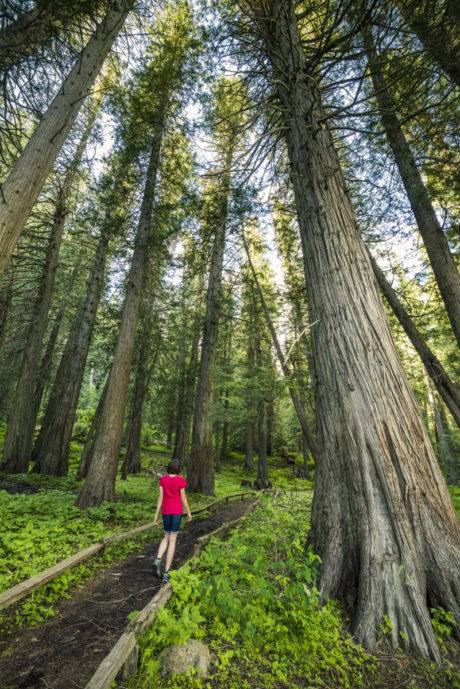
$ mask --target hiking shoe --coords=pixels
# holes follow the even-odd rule
[[[162,580],[163,584],[169,583],[170,579],[170,576],[168,572],[166,572],[163,574],[163,578]]]
[[[161,559],[157,558],[154,560],[153,567],[154,571],[157,577],[161,577],[161,563],[162,565]]]

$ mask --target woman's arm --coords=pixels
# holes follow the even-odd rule
[[[154,524],[158,526],[158,521],[159,513],[161,508],[163,497],[163,488],[160,484],[159,489],[159,494],[157,503],[155,516],[154,520]]]
[[[192,521],[192,515],[189,506],[185,490],[185,488],[181,488],[180,490],[181,500],[182,498],[182,503],[187,513],[188,517],[188,521]]]

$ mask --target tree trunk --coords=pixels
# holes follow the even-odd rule
[[[419,355],[431,380],[456,422],[460,428],[460,391],[458,387],[450,378],[444,369],[441,363],[427,345],[418,329],[399,299],[395,291],[387,281],[384,274],[377,264],[373,257],[369,254],[372,267],[382,293],[395,314],[415,349]]]
[[[316,463],[319,453],[316,440],[309,426],[304,409],[299,396],[294,386],[291,372],[288,366],[280,344],[277,335],[269,310],[252,261],[249,248],[243,231],[243,241],[248,259],[261,302],[267,324],[270,330],[277,357],[286,380],[293,405],[303,433],[306,439],[312,455]]]
[[[445,411],[444,405],[440,402],[439,407],[440,422],[443,429],[447,448],[447,480],[449,485],[454,486],[458,486],[459,470],[459,460],[452,448],[451,442],[448,434],[449,426]]]
[[[309,457],[310,453],[309,447],[304,435],[302,433],[301,440],[301,446],[303,459],[302,476],[304,479],[309,480],[310,478],[310,472],[308,462]]]
[[[228,419],[229,403],[229,391],[225,389],[224,396],[224,402],[223,406],[224,412],[224,418],[222,426],[222,439],[219,456],[221,461],[225,461],[228,460],[229,450],[228,444],[229,434],[229,423]]]
[[[225,245],[230,175],[233,153],[233,146],[230,142],[223,177],[221,181],[219,217],[217,221],[212,252],[206,302],[206,307],[200,365],[195,401],[194,420],[192,434],[192,446],[187,478],[189,489],[193,492],[199,492],[209,495],[214,494],[214,469],[212,439],[212,427],[210,419],[210,414],[212,402],[212,385],[211,370],[215,362],[217,349],[223,258]]]
[[[456,461],[453,455],[446,429],[448,428],[442,404],[437,397],[432,381],[428,378],[428,397],[433,413],[434,426],[438,455],[440,459],[440,463],[443,467],[445,472],[447,481],[449,485],[456,485]]]
[[[56,204],[48,250],[35,308],[35,313],[24,354],[24,362],[17,386],[9,418],[4,448],[4,460],[5,470],[11,473],[26,471],[32,454],[33,438],[40,400],[36,396],[39,379],[40,360],[48,319],[62,237],[64,231],[73,186],[100,104],[100,97],[92,109],[73,159],[66,173]]]
[[[271,396],[267,403],[267,448],[266,452],[268,457],[271,457],[273,454],[273,436],[274,414],[274,405],[273,396]]]
[[[55,318],[39,368],[38,376],[33,399],[33,408],[30,412],[34,419],[34,426],[38,416],[42,400],[50,380],[54,353],[65,311],[65,304],[63,304]]]
[[[385,613],[392,621],[391,639],[395,647],[402,643],[422,654],[439,660],[439,653],[427,606],[439,606],[452,611],[460,623],[460,527],[445,483],[396,352],[368,258],[346,190],[346,186],[318,92],[305,57],[290,0],[272,2],[270,17],[256,17],[258,31],[264,32],[266,50],[272,66],[274,84],[281,105],[303,249],[311,322],[319,321],[312,331],[317,421],[321,454],[317,467],[313,507],[311,541],[322,562],[318,585],[323,596],[344,598],[353,612],[355,639],[367,648],[375,645]]]
[[[193,401],[199,350],[200,333],[198,317],[194,326],[189,361],[186,368],[182,386],[179,391],[178,400],[178,410],[177,414],[175,439],[173,453],[173,457],[178,458],[182,465],[188,463],[189,451],[190,428],[193,412]]]
[[[115,500],[115,483],[123,432],[123,422],[127,399],[135,336],[138,320],[140,303],[152,241],[152,221],[155,203],[155,195],[163,131],[162,124],[152,142],[149,162],[131,266],[127,280],[125,297],[115,353],[108,379],[107,388],[99,424],[94,439],[94,458],[89,467],[85,483],[80,493],[77,503],[80,507],[98,506],[105,500]]]
[[[61,239],[64,227],[65,208],[59,202],[56,210],[48,248],[36,299],[32,321],[23,356],[23,363],[9,416],[3,452],[2,470],[8,473],[22,473],[27,472],[31,455],[35,425],[35,418],[31,412],[38,375],[42,347],[48,320],[48,315],[57,265]]]
[[[91,424],[80,459],[79,466],[77,472],[77,479],[86,478],[90,465],[94,457],[94,440],[101,416],[107,391],[108,377],[107,377],[99,399],[97,407],[92,419]]]
[[[253,394],[254,364],[255,366],[255,355],[253,342],[250,340],[248,347],[247,360],[247,373],[249,394],[246,401],[247,409],[246,437],[245,450],[245,469],[252,472],[254,468],[254,462],[253,458],[254,454],[254,439],[255,425],[252,417],[254,405]]]
[[[383,59],[376,51],[370,26],[365,24],[362,29],[363,42],[367,56],[369,69],[380,114],[386,136],[394,157],[432,267],[435,278],[456,338],[460,346],[460,275],[449,247],[447,239],[438,220],[427,191],[399,121],[395,104],[386,84],[383,69]]]
[[[244,466],[245,470],[249,471],[253,471],[254,467],[254,422],[248,422],[246,426],[246,431],[245,454],[245,462]]]
[[[214,429],[215,445],[214,450],[215,466],[215,470],[218,474],[221,470],[221,425],[217,420],[214,425]]]
[[[454,83],[460,86],[460,49],[458,39],[458,25],[460,18],[460,13],[455,9],[456,2],[448,0],[442,10],[437,7],[437,3],[432,0],[427,0],[423,2],[410,0],[399,0],[397,4],[406,22],[410,28],[417,36],[427,52],[436,63],[441,67]]]
[[[26,12],[0,30],[0,71],[34,54],[53,35],[64,29],[67,22],[77,16],[81,16],[90,11],[92,3],[88,2],[86,9],[82,3],[66,3],[59,0],[55,2],[47,2],[47,6],[39,5]]]
[[[157,341],[154,343],[154,334],[152,330],[152,314],[147,314],[143,322],[143,331],[140,341],[141,345],[138,354],[134,385],[128,422],[127,445],[126,457],[122,467],[122,478],[126,480],[127,474],[138,474],[141,469],[141,437],[143,410],[152,374],[157,362],[160,350],[160,341],[157,334]]]
[[[132,0],[116,0],[104,19],[98,26],[94,34],[86,46],[28,142],[23,152],[12,168],[2,187],[3,192],[0,196],[0,275],[5,270],[29,216],[31,210],[46,179],[50,173],[53,165],[86,97],[89,93],[104,61],[125,19],[132,4]]]
[[[73,323],[59,364],[33,452],[34,459],[37,463],[40,473],[52,475],[66,475],[68,468],[68,454],[84,372],[102,290],[109,239],[109,228],[104,224],[97,246],[92,268],[86,287],[86,294]]]
[[[257,477],[255,485],[258,489],[264,489],[269,487],[266,451],[267,442],[266,433],[265,408],[266,403],[263,395],[258,404],[258,422],[257,426],[258,434],[258,454]],[[260,352],[258,352],[258,365],[260,365]]]
[[[0,293],[0,349],[2,346],[4,341],[9,311],[10,310],[13,292],[13,270],[11,270],[9,275],[5,274],[2,278],[2,281]]]

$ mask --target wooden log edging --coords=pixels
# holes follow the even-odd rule
[[[121,636],[109,654],[105,657],[84,689],[109,689],[115,678],[121,673],[124,680],[137,671],[139,656],[139,647],[137,641],[140,635],[152,625],[159,610],[167,604],[173,593],[171,584],[167,582],[142,610],[134,621],[129,623]],[[252,510],[259,504],[260,500],[256,499],[241,516],[235,519],[225,523],[213,531],[198,538],[193,555],[183,564],[188,564],[197,557],[210,538],[222,533],[247,517]]]
[[[115,534],[104,538],[98,543],[91,545],[41,572],[27,579],[0,593],[0,610],[8,607],[12,605],[61,574],[95,554],[101,551],[108,545],[120,541],[134,538],[142,533],[155,527],[154,521],[152,521],[128,531]],[[208,505],[195,511],[192,511],[192,515],[196,515],[208,510],[218,504],[224,502],[228,502],[231,498],[253,495],[254,491],[246,491],[248,492],[229,495],[212,502]]]

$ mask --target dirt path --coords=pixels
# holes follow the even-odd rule
[[[48,623],[32,629],[26,630],[14,639],[0,640],[0,689],[63,689],[84,688],[100,662],[110,650],[127,624],[127,616],[131,611],[143,608],[160,587],[159,580],[154,577],[152,571],[152,560],[158,545],[158,541],[148,543],[144,548],[100,574],[93,581],[77,592],[71,600],[64,601],[59,605],[56,617]],[[251,498],[215,510],[208,516],[191,522],[178,537],[175,565],[179,566],[192,555],[196,538],[212,531],[221,524],[241,516],[255,499]]]

